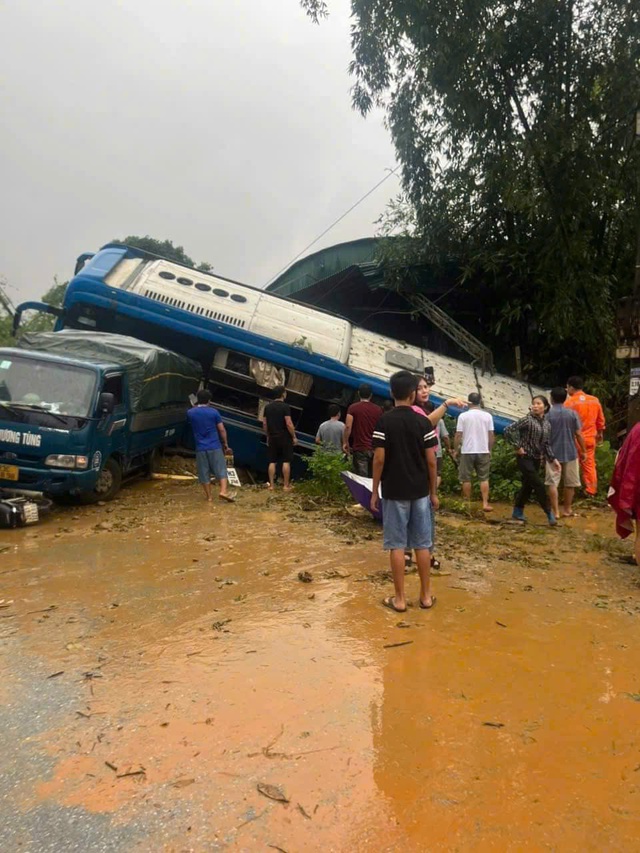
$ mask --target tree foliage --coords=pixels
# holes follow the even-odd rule
[[[63,304],[65,292],[69,281],[58,281],[57,276],[54,276],[54,285],[46,291],[42,298],[42,301],[53,306],[59,307]]]
[[[202,262],[196,266],[196,262],[185,252],[183,246],[175,246],[171,240],[158,240],[147,235],[143,237],[130,235],[122,239],[116,238],[114,242],[122,243],[160,256],[184,265],[194,268],[202,272],[211,272],[213,269],[212,265],[207,262]]]
[[[640,90],[640,5],[630,0],[389,0],[352,0],[353,104],[364,115],[375,106],[383,108],[402,169],[404,196],[391,212],[388,230],[402,231],[405,238],[385,243],[385,260],[400,284],[407,263],[442,268],[455,259],[458,270],[456,298],[464,300],[480,293],[481,320],[508,345],[519,344],[549,371],[570,363],[584,372],[607,374],[613,370],[613,312],[616,300],[632,286],[636,212],[639,201],[640,147],[634,143],[634,118]],[[302,5],[316,22],[327,13],[329,5],[321,0],[302,0]]]
[[[47,331],[53,329],[55,318],[50,315],[29,312],[21,323],[19,333],[34,331]],[[0,346],[15,346],[16,339],[13,335],[13,318],[7,309],[0,306]],[[66,288],[68,282],[59,282],[54,276],[54,283],[45,293],[42,297],[42,301],[58,307],[62,305]],[[0,280],[0,288],[4,287],[4,282]]]

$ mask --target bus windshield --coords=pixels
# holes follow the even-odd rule
[[[96,383],[96,374],[91,370],[63,363],[11,355],[5,358],[0,353],[0,402],[11,403],[12,407],[46,411],[51,413],[81,418],[85,418],[89,416]]]

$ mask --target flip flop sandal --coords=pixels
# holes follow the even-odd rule
[[[420,608],[423,609],[427,610],[431,609],[436,606],[437,600],[436,596],[431,596],[431,604],[429,605],[424,605],[421,600],[419,603]]]
[[[411,567],[412,563],[412,553],[410,552],[405,552],[404,558],[405,564],[405,568]]]
[[[234,503],[236,500],[235,495],[219,495],[219,499],[230,503]]]
[[[383,606],[397,613],[405,613],[407,608],[401,609],[396,607],[394,603],[394,597],[391,596],[386,598],[382,602]]]
[[[441,564],[439,560],[438,560],[434,557],[431,558],[431,562],[430,564],[432,569],[437,570],[441,569]]]

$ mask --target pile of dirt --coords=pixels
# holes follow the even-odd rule
[[[186,457],[175,454],[170,455],[166,454],[160,458],[156,469],[158,473],[182,475],[191,475],[196,476],[196,466],[195,457]]]

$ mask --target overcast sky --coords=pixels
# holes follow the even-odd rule
[[[347,66],[350,58],[348,0],[332,0],[332,18],[315,27],[293,0],[4,0],[0,9],[0,178],[1,184],[0,275],[7,277],[13,301],[41,296],[55,276],[69,278],[76,255],[128,234],[148,235],[181,244],[196,261],[208,260],[220,274],[261,286],[395,165],[394,152],[380,114],[364,119],[351,110]],[[313,249],[374,233],[374,222],[399,186],[394,175]]]

